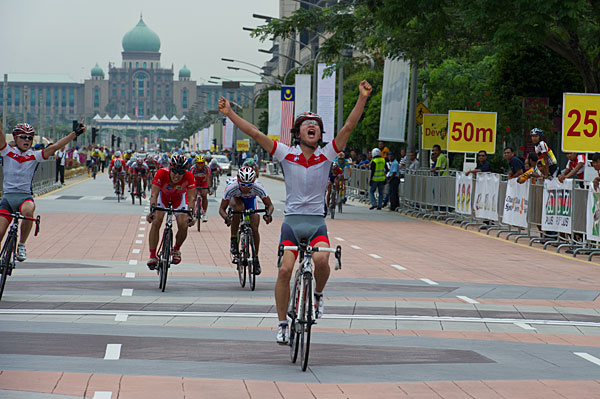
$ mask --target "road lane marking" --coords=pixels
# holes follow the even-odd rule
[[[580,357],[599,366],[600,366],[600,359],[597,358],[587,353],[581,352],[574,352],[575,355]]]
[[[120,296],[132,296],[133,294],[133,289],[123,289],[122,291],[122,295]]]
[[[515,325],[523,329],[528,330],[535,330],[537,329],[533,327],[526,323],[520,322],[516,322]]]
[[[342,241],[346,241],[342,238],[340,237],[335,237],[336,240],[344,242]]]
[[[429,279],[423,278],[420,279],[420,280],[430,285],[438,285],[438,283]]]
[[[356,249],[360,249],[362,248],[356,245],[351,245],[352,248]]]
[[[472,304],[479,304],[479,302],[466,296],[457,296],[457,298],[465,302]]]
[[[112,392],[108,391],[95,391],[94,395],[92,399],[112,399]]]
[[[129,260],[129,265],[137,265],[138,263],[138,261],[136,260]]]
[[[125,277],[126,278],[135,278],[135,275],[137,275],[133,272],[126,272]]]
[[[139,254],[141,250],[139,249],[133,249],[132,252],[134,254]]]
[[[381,256],[380,256],[376,254],[370,254],[368,255],[376,259],[381,259]]]
[[[396,264],[394,264],[390,265],[400,271],[403,271],[407,270],[407,269],[401,266]]]
[[[141,231],[145,231],[146,230],[145,227],[140,227],[139,230]]]
[[[144,220],[142,221],[140,221],[140,225],[145,225],[146,223],[146,221]]]
[[[136,240],[135,243],[138,244],[142,244],[142,240]]]
[[[128,317],[128,315],[126,314],[116,314],[115,317],[114,321],[120,321],[122,322],[127,321]]]
[[[144,238],[145,235],[143,234],[138,234],[139,239],[140,238]]]
[[[143,220],[145,220],[146,216],[141,216],[140,218]]]
[[[118,360],[120,357],[121,348],[121,344],[107,344],[106,350],[104,358],[106,360]]]

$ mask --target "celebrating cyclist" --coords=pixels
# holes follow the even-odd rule
[[[3,158],[3,192],[0,204],[0,241],[3,237],[12,219],[7,215],[16,212],[28,217],[34,217],[35,205],[33,198],[32,184],[34,175],[39,163],[53,155],[57,150],[63,147],[78,136],[85,132],[86,128],[81,122],[75,131],[42,150],[35,151],[31,148],[35,133],[34,127],[27,123],[20,123],[15,126],[12,132],[15,146],[8,145],[0,122],[0,154]],[[17,261],[26,261],[26,249],[25,244],[31,230],[33,222],[25,219],[21,225],[21,232],[17,250]]]
[[[161,169],[156,172],[153,182],[150,201],[151,207],[156,206],[166,208],[170,205],[177,210],[188,210],[188,201],[193,210],[196,200],[196,189],[194,177],[191,172],[187,171],[187,159],[182,155],[175,154],[171,158],[170,167]],[[157,251],[160,229],[164,216],[164,211],[149,212],[146,219],[151,225],[149,236],[149,244],[150,258],[146,264],[150,270],[155,270],[158,263]],[[181,253],[180,249],[186,239],[188,227],[193,226],[195,222],[194,217],[190,217],[184,213],[179,213],[176,218],[178,228],[172,254],[172,264],[179,264],[181,260]]]
[[[121,182],[121,195],[124,195],[124,188],[125,176],[127,169],[126,163],[122,156],[121,151],[117,151],[114,153],[114,157],[109,164],[108,173],[109,178],[113,179],[113,185],[116,186],[116,181],[118,178]]]
[[[231,227],[231,250],[232,254],[237,255],[237,236],[240,220],[240,214],[233,215],[232,219],[228,218],[227,209],[228,205],[233,211],[253,210],[257,209],[257,197],[259,197],[268,210],[263,217],[268,225],[272,220],[272,215],[274,208],[271,200],[266,192],[264,187],[260,182],[256,181],[256,174],[253,168],[248,166],[242,166],[238,172],[237,179],[226,186],[219,211],[220,216],[224,219],[226,224]],[[255,214],[250,216],[250,220],[255,246],[257,256],[259,254],[260,236],[258,229],[260,220],[259,215]],[[254,275],[258,275],[262,272],[257,258],[254,270]]]
[[[322,118],[315,114],[306,112],[296,116],[292,130],[295,145],[289,146],[272,140],[253,125],[240,117],[233,111],[228,100],[222,97],[219,100],[219,110],[226,116],[241,130],[252,138],[280,162],[285,175],[286,195],[285,218],[281,228],[280,244],[294,246],[305,240],[312,246],[328,247],[329,243],[323,211],[325,204],[325,194],[328,184],[330,167],[337,155],[346,144],[353,129],[359,121],[372,88],[368,81],[362,81],[359,86],[359,96],[355,105],[348,118],[335,139],[322,148],[320,146],[324,135]],[[289,285],[297,253],[286,251],[283,256],[277,279],[275,290],[276,305],[279,321],[277,336],[277,343],[288,344],[288,335],[287,308],[290,292]],[[318,252],[313,255],[316,282],[315,301],[317,308],[317,318],[323,314],[323,292],[331,271],[328,264],[329,254],[325,252]]]
[[[212,188],[212,179],[211,168],[205,163],[205,159],[203,155],[197,155],[195,158],[195,163],[190,170],[194,177],[197,189],[202,198],[202,206],[203,210],[202,217],[202,222],[207,222],[208,193]]]

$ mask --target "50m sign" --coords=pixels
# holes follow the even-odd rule
[[[451,110],[448,114],[448,133],[447,138],[448,142],[447,149],[450,152],[461,152],[476,153],[484,149],[488,153],[495,153],[497,113],[492,112],[460,111]]]
[[[562,150],[565,152],[596,152],[600,151],[600,95],[594,94],[563,93],[563,105]]]

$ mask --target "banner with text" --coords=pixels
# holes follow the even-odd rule
[[[281,90],[268,90],[268,108],[269,112],[268,117],[268,135],[275,135],[279,136],[280,132],[281,124]]]
[[[311,74],[296,74],[295,77],[295,115],[305,112],[311,112]]]
[[[230,149],[233,147],[233,142],[234,130],[235,128],[233,123],[228,117],[224,119],[226,119],[226,123],[224,125],[224,129],[226,130],[224,136],[223,148]]]
[[[446,150],[447,144],[447,138],[448,114],[423,114],[422,135],[422,148],[431,150],[435,144],[440,145],[442,150]]]
[[[323,73],[326,67],[324,63],[318,63],[317,110],[317,114],[319,114],[323,120],[324,128],[323,142],[331,142],[335,136],[335,125],[334,121],[335,115],[335,99],[336,77],[335,71],[333,71],[332,75],[327,77],[323,77]]]
[[[569,233],[571,233],[572,219],[572,209],[573,179],[567,179],[562,183],[556,178],[551,180],[544,180],[543,202],[544,206],[542,212],[542,230]]]
[[[488,173],[478,173],[475,192],[475,200],[474,205],[475,217],[488,220],[498,221],[498,211],[497,207],[498,203],[499,185],[500,180],[498,174]]]
[[[202,151],[208,151],[210,148],[209,132],[209,128],[207,127],[208,128],[204,128],[202,132],[201,147]]]
[[[502,222],[510,225],[527,228],[528,197],[529,195],[530,182],[528,179],[524,184],[519,184],[516,179],[510,179],[507,183],[507,187],[504,205]]]
[[[562,138],[562,150],[565,152],[600,152],[600,125],[599,121],[600,111],[600,94],[563,93]]]
[[[455,209],[457,213],[466,214],[470,214],[472,210],[471,205],[471,197],[473,181],[472,177],[468,176],[462,172],[457,172],[456,177],[456,192]]]
[[[461,111],[452,110],[448,112],[448,118],[447,151],[452,152],[477,153],[483,149],[489,154],[495,153],[497,113],[493,112]]]
[[[600,241],[600,191],[594,190],[592,183],[588,192],[587,210],[586,221],[586,230],[588,240]]]
[[[382,95],[380,115],[379,140],[397,142],[405,142],[406,134],[407,107],[409,91],[410,62],[400,59],[394,60],[386,59],[384,66],[384,74],[382,90]]]
[[[215,124],[210,124],[208,132],[209,132],[208,137],[208,148],[210,151],[214,151],[215,150],[213,142],[215,137],[214,136]]]
[[[249,140],[247,139],[243,140],[237,140],[236,143],[237,147],[237,151],[249,151]]]

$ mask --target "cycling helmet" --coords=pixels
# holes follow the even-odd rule
[[[195,158],[195,162],[198,163],[204,163],[205,161],[205,157],[202,155],[197,155]]]
[[[20,123],[15,126],[13,130],[13,134],[19,134],[23,133],[25,134],[34,135],[35,133],[33,126],[27,123]]]
[[[373,158],[379,156],[381,156],[381,150],[378,148],[374,148],[371,153]]]
[[[322,119],[318,114],[310,112],[304,112],[296,116],[292,130],[292,133],[296,133],[299,132],[299,128],[302,122],[306,120],[316,120],[320,128],[322,135],[323,133],[324,127]]]
[[[170,162],[170,167],[174,169],[177,169],[182,170],[186,169],[187,163],[187,159],[184,155],[175,154],[171,157]]]
[[[252,183],[256,180],[256,173],[254,169],[252,167],[248,166],[242,166],[239,171],[237,177],[239,182],[247,184]]]
[[[121,151],[116,151],[114,154],[114,156],[118,158],[119,156],[120,158],[122,154]]]
[[[142,157],[138,157],[136,160],[137,163],[139,164],[143,163],[144,159]]]
[[[539,135],[537,136],[542,136],[544,133],[541,129],[537,128],[533,128],[530,132],[530,136]]]
[[[253,158],[249,157],[243,162],[243,166],[248,166],[252,167],[255,166],[255,163]]]

